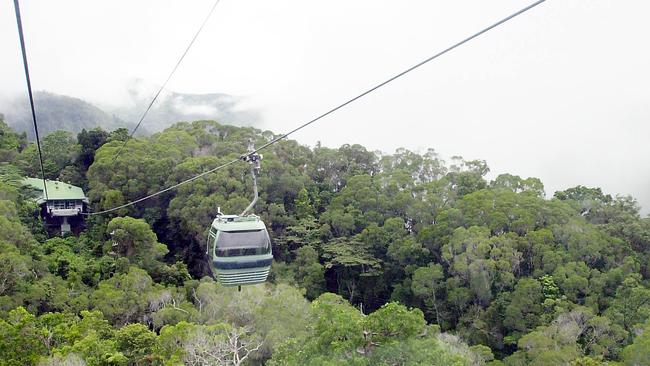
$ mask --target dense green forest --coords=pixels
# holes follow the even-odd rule
[[[205,249],[207,231],[217,211],[239,213],[252,198],[251,176],[246,163],[236,164],[120,211],[88,218],[86,231],[79,236],[47,237],[36,207],[19,183],[22,176],[40,176],[36,146],[0,123],[0,365],[529,365],[650,365],[650,219],[641,217],[633,197],[613,197],[596,188],[577,186],[547,198],[542,181],[503,173],[490,182],[485,177],[489,170],[485,161],[467,161],[457,156],[445,162],[432,149],[421,155],[401,148],[390,155],[371,152],[358,145],[310,148],[286,139],[266,149],[259,179],[261,198],[255,210],[267,224],[273,239],[274,262],[269,283],[236,289],[223,287],[214,281]],[[84,187],[93,211],[111,208],[154,192],[238,157],[252,137],[258,146],[276,137],[272,132],[225,125],[212,121],[180,122],[162,132],[130,141],[117,160],[114,155],[129,131],[84,130],[76,136],[59,130],[42,138],[46,177]]]

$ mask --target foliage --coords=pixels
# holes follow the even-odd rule
[[[338,295],[327,293],[322,295],[312,303],[313,325],[308,333],[301,337],[288,340],[275,353],[269,364],[274,365],[321,364],[336,365],[392,365],[397,364],[470,365],[470,351],[465,355],[435,336],[428,336],[424,333],[425,321],[422,312],[418,309],[409,309],[397,303],[389,303],[366,317]]]
[[[310,148],[286,139],[267,147],[258,181],[260,196],[255,211],[267,225],[273,240],[274,261],[270,283],[237,289],[224,287],[212,280],[210,263],[205,254],[206,234],[219,206],[224,213],[237,213],[247,206],[252,196],[250,169],[244,164],[235,164],[132,206],[86,220],[87,230],[78,236],[47,238],[37,206],[20,184],[21,176],[39,172],[35,146],[0,122],[0,341],[1,365],[175,365],[186,364],[273,365],[584,365],[645,364],[650,313],[650,218],[642,218],[634,198],[608,195],[600,189],[578,186],[546,198],[541,180],[500,173],[493,181],[486,180],[487,163],[454,157],[447,163],[431,149],[421,154],[398,148],[393,154],[376,154],[359,145]],[[115,160],[129,130],[84,130],[76,136],[59,131],[43,137],[47,177],[69,181],[86,188],[92,211],[115,207],[185,180],[240,156],[251,137],[258,146],[277,137],[271,132],[208,121],[181,122],[153,136],[132,138]]]

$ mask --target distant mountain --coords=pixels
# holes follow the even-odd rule
[[[40,135],[44,135],[56,130],[64,130],[76,133],[84,129],[90,129],[100,126],[105,129],[110,130],[128,126],[125,122],[116,116],[109,114],[92,104],[81,99],[47,92],[35,92],[34,100]],[[12,100],[4,101],[0,106],[0,111],[5,115],[6,121],[14,130],[27,133],[30,139],[34,139],[34,134],[29,103],[26,98],[17,98]]]
[[[46,92],[36,92],[34,96],[39,132],[43,136],[55,130],[64,130],[77,133],[84,129],[91,129],[99,126],[108,131],[123,127],[132,129],[140,118],[150,100],[142,99],[130,106],[104,110],[82,99]],[[177,122],[209,119],[235,125],[255,125],[261,117],[258,112],[241,108],[242,98],[220,93],[200,94],[185,94],[172,92],[160,97],[152,108],[138,131],[138,135],[145,135],[160,131]],[[4,113],[6,123],[18,132],[27,132],[29,138],[33,139],[34,135],[29,104],[26,98],[18,98],[11,100],[0,101],[0,113]]]
[[[260,121],[260,116],[257,111],[241,108],[243,98],[221,93],[197,94],[176,93],[172,92],[158,99],[144,121],[142,126],[151,132],[158,132],[179,121],[191,121],[204,119],[213,120],[234,125],[253,125]],[[150,100],[144,100],[133,107],[114,109],[112,113],[127,121],[138,122]]]

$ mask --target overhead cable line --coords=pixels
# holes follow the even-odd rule
[[[185,50],[173,68],[165,81],[158,90],[140,118],[138,122],[127,138],[117,151],[113,159],[116,160],[125,146],[128,142],[134,135],[142,123],[155,102],[170,80],[193,45],[206,24],[217,6],[221,0],[216,0],[209,12],[193,37]]]
[[[354,97],[335,107],[311,120],[284,134],[270,141],[251,153],[252,154],[264,149],[280,140],[285,138],[294,133],[327,116],[384,86],[412,71],[437,58],[462,45],[500,25],[546,1],[547,0],[540,0],[520,10],[482,30],[449,47],[430,57],[414,65]]]
[[[27,86],[35,135],[37,146],[40,166],[43,183],[43,188],[46,201],[49,199],[47,189],[41,146],[37,123],[30,77],[27,58],[25,43],[22,25],[22,21],[19,4],[19,0],[14,0],[15,12],[19,36],[22,54],[24,70]]]
[[[384,81],[331,109],[326,112],[286,133],[275,138],[256,149],[242,154],[242,159],[265,149],[283,139],[323,118],[367,95],[414,70],[485,33],[535,7],[547,0],[539,0],[470,36],[412,66]],[[96,215],[111,212],[129,206],[173,189],[216,171],[238,162],[241,159],[236,159],[191,178],[164,189],[162,191],[146,196],[134,201],[109,209],[95,213],[91,213],[88,215]]]

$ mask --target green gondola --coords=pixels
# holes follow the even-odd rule
[[[261,283],[265,282],[268,276],[273,258],[270,238],[264,223],[255,215],[242,216],[232,215],[219,215],[213,222],[208,237],[208,249],[211,253],[212,261],[218,282],[227,286],[237,286]]]

